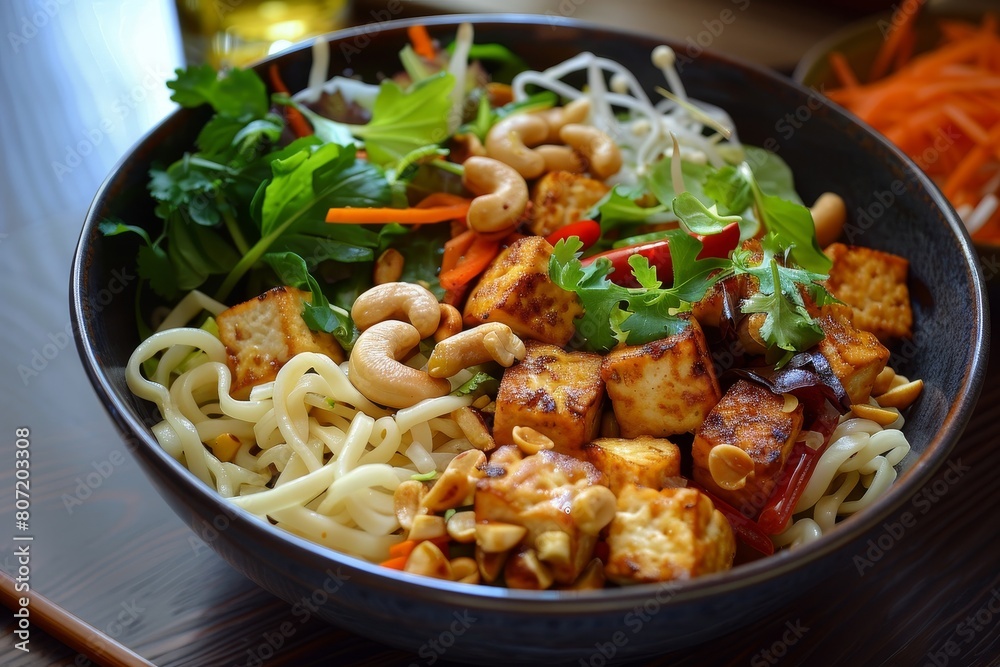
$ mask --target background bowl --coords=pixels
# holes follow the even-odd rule
[[[115,299],[103,307],[97,297],[115,271],[133,265],[137,247],[130,234],[104,239],[96,228],[107,217],[146,227],[155,219],[145,187],[152,162],[168,163],[189,149],[207,113],[181,109],[153,130],[120,162],[97,195],[82,230],[71,277],[71,302],[79,351],[94,387],[158,492],[184,520],[224,558],[256,583],[294,605],[312,605],[321,617],[355,632],[433,659],[446,646],[449,659],[508,664],[524,659],[565,660],[648,655],[705,641],[797,599],[830,559],[904,503],[939,467],[967,423],[985,373],[988,319],[980,275],[960,221],[928,179],[897,150],[812,92],[770,72],[709,53],[686,59],[683,45],[675,44],[688,93],[729,110],[744,141],[774,150],[793,166],[801,195],[809,202],[827,189],[841,193],[853,215],[848,240],[909,257],[915,320],[913,340],[895,350],[891,363],[902,373],[925,380],[925,391],[912,410],[905,429],[913,448],[891,490],[871,509],[848,518],[819,542],[695,581],[584,592],[520,591],[439,581],[385,569],[307,542],[229,505],[162,450],[148,430],[157,419],[153,406],[133,397],[125,384],[124,367],[138,341],[131,298]],[[648,59],[652,48],[665,40],[544,16],[457,17],[419,18],[434,35],[449,40],[461,20],[474,21],[478,42],[502,42],[539,69],[588,49],[626,64],[650,90],[662,80]],[[367,77],[394,72],[409,20],[351,29],[330,35],[333,72],[349,64],[338,58],[343,44],[362,51],[348,66]],[[292,91],[305,86],[312,57],[308,46],[273,58]]]
[[[802,57],[792,75],[795,80],[814,90],[834,89],[840,87],[829,61],[829,53],[840,52],[863,83],[877,52],[884,42],[886,27],[891,25],[892,13],[886,12],[861,19],[835,32],[819,42]],[[983,13],[972,8],[938,8],[930,6],[923,9],[914,22],[914,33],[916,37],[913,53],[917,55],[933,49],[941,40],[940,20],[956,20],[978,24],[982,21]],[[1000,255],[1000,243],[990,240],[972,239],[983,266],[996,266]],[[1000,297],[1000,275],[991,269],[987,276],[988,287],[991,293]]]

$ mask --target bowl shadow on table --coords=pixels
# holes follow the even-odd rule
[[[151,407],[128,392],[123,369],[138,340],[133,309],[136,284],[103,306],[93,299],[122,265],[132,266],[137,248],[132,234],[102,239],[96,226],[111,217],[142,226],[155,219],[145,189],[148,170],[153,161],[168,163],[190,148],[206,114],[182,110],[153,130],[116,169],[95,200],[82,233],[71,281],[71,300],[81,357],[98,394],[124,435],[139,440],[134,452],[158,491],[183,520],[194,528],[217,522],[226,526],[209,545],[248,578],[291,604],[322,590],[328,598],[318,614],[350,631],[417,653],[431,651],[432,657],[500,664],[518,660],[575,661],[598,655],[598,646],[611,641],[618,657],[641,657],[693,645],[730,632],[765,613],[789,606],[823,576],[824,566],[904,502],[942,463],[967,421],[982,383],[988,324],[980,276],[970,267],[971,247],[956,231],[959,222],[927,179],[894,149],[809,92],[768,71],[706,52],[685,67],[682,76],[690,95],[725,108],[735,118],[743,141],[773,149],[794,167],[801,196],[809,202],[828,189],[842,194],[851,210],[869,205],[875,193],[899,183],[906,191],[869,226],[852,228],[857,242],[909,257],[918,298],[915,302],[916,335],[908,347],[895,349],[892,363],[901,372],[922,376],[927,387],[906,427],[913,451],[901,464],[901,478],[876,506],[846,520],[820,542],[693,581],[588,592],[518,591],[433,581],[382,568],[320,548],[229,506],[156,445],[148,427],[157,421]],[[659,86],[663,76],[648,62],[651,49],[664,40],[544,17],[488,17],[475,18],[481,39],[506,44],[536,67],[550,66],[587,49],[626,64],[642,80]],[[388,22],[370,40],[387,48],[369,48],[356,67],[369,75],[395,72],[395,54],[405,42],[405,23]],[[305,86],[312,58],[305,46],[274,59],[292,91]],[[442,39],[451,37],[461,16],[419,20]],[[781,120],[796,109],[809,109],[809,120],[787,134]],[[349,45],[366,33],[359,29],[337,34]],[[442,646],[452,644],[441,654],[428,646]]]

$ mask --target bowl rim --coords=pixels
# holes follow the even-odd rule
[[[679,582],[663,582],[587,591],[527,591],[438,580],[389,569],[321,545],[285,531],[228,502],[202,482],[158,445],[146,424],[123,406],[89,342],[94,336],[87,317],[87,302],[80,287],[89,268],[88,246],[97,233],[98,217],[108,194],[129,158],[178,115],[177,109],[144,134],[116,163],[91,202],[75,251],[69,283],[70,308],[77,348],[87,374],[122,437],[143,461],[144,474],[153,475],[145,466],[154,466],[188,493],[199,498],[198,506],[216,516],[224,514],[234,523],[241,522],[246,533],[275,551],[290,546],[300,551],[297,559],[350,568],[367,587],[390,589],[396,594],[433,593],[436,602],[486,611],[492,610],[534,615],[562,614],[579,615],[602,611],[617,611],[659,595],[666,586],[672,592],[666,605],[738,590],[785,575],[833,554],[865,534],[906,502],[941,467],[969,421],[985,378],[989,343],[989,318],[985,287],[973,247],[961,221],[932,181],[902,152],[853,115],[824,97],[819,102],[863,127],[882,148],[894,154],[941,210],[964,258],[975,315],[973,356],[963,375],[961,387],[926,451],[879,500],[877,506],[839,521],[836,530],[811,543],[723,571]],[[679,41],[638,31],[615,28],[562,16],[505,13],[501,14],[460,14],[387,20],[379,24],[376,33],[400,30],[419,24],[430,27],[456,26],[467,21],[488,30],[490,25],[528,24],[600,32],[621,37],[634,36],[679,47]],[[750,71],[796,89],[803,97],[816,96],[809,88],[767,67],[706,49],[705,54],[722,65]],[[329,33],[316,38],[337,41],[373,33],[368,24]],[[251,65],[261,69],[295,52],[311,48],[311,39]]]

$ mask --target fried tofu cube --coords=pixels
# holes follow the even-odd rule
[[[684,331],[666,338],[641,345],[618,347],[605,356],[601,365],[601,372],[623,438],[632,438],[644,435],[659,437],[694,431],[721,397],[721,393],[709,348],[703,332],[696,319],[688,318],[689,325]]]
[[[818,344],[818,349],[829,363],[833,372],[840,381],[852,404],[860,404],[867,403],[876,378],[888,362],[890,352],[873,333],[857,329],[852,323],[850,308],[837,304],[832,304],[823,307],[815,317],[826,336]]]
[[[549,450],[523,457],[515,445],[500,447],[492,456],[485,470],[485,477],[477,481],[474,510],[477,524],[497,522],[523,526],[527,531],[520,544],[535,550],[557,584],[570,584],[578,577],[591,560],[599,531],[584,529],[579,520],[579,509],[574,510],[574,501],[591,487],[604,485],[605,477],[590,463]]]
[[[880,341],[885,342],[897,338],[911,338],[913,317],[907,283],[909,263],[905,258],[869,248],[833,243],[824,251],[834,261],[827,282],[828,289],[839,299],[852,307],[852,323],[856,328],[873,333]]]
[[[533,196],[533,217],[529,229],[538,236],[546,236],[564,226],[585,218],[588,211],[608,193],[609,187],[600,181],[566,171],[553,171],[544,175],[535,185]]]
[[[680,476],[681,455],[677,445],[666,439],[641,436],[633,439],[619,438],[599,438],[583,447],[584,458],[607,476],[609,487],[617,496],[625,486],[631,484],[660,490],[670,478]]]
[[[325,354],[338,363],[344,361],[344,353],[331,334],[311,331],[302,318],[303,303],[311,300],[309,293],[287,286],[274,288],[250,300],[227,309],[216,317],[221,341],[225,344],[228,357],[227,362],[233,377],[230,393],[234,398],[246,399],[254,386],[274,380],[281,366],[300,352],[316,352]]]
[[[521,362],[506,369],[502,377],[496,400],[493,436],[498,445],[514,444],[512,432],[515,426],[531,427],[552,439],[556,451],[577,456],[583,446],[598,436],[604,393],[604,383],[600,377],[601,356],[586,352],[567,352],[556,346],[526,340],[526,356]]]
[[[605,575],[611,581],[623,585],[688,579],[731,568],[735,554],[735,539],[729,522],[716,508],[708,496],[693,488],[668,488],[659,490],[631,485],[625,487],[618,496],[617,512],[608,530],[609,557],[605,567]]]
[[[757,383],[740,379],[727,391],[696,432],[692,447],[694,480],[747,516],[756,516],[771,494],[784,470],[785,464],[803,425],[803,405],[798,403],[789,411],[784,397]]]
[[[463,313],[464,322],[471,327],[487,322],[500,322],[509,326],[518,336],[561,346],[566,344],[575,334],[574,320],[582,314],[582,307],[576,294],[562,289],[549,279],[549,260],[554,248],[543,237],[529,236],[517,241],[500,253],[487,270],[470,294]]]

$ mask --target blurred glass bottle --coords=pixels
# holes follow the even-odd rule
[[[349,0],[175,0],[184,43],[185,57],[189,64],[209,63],[217,68],[236,65],[242,66],[282,50],[301,40],[338,29],[345,26],[349,17]]]

